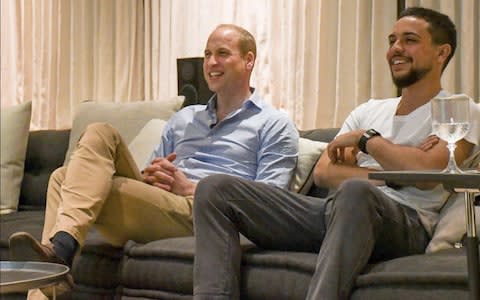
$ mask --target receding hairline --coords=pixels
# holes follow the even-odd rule
[[[236,32],[239,36],[239,46],[242,55],[246,55],[250,50],[254,55],[255,58],[256,56],[256,42],[254,36],[248,31],[242,27],[239,26],[234,24],[219,24],[215,29],[214,31],[224,28],[231,29]]]

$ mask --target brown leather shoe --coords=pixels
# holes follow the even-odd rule
[[[47,245],[43,245],[30,234],[26,232],[19,232],[12,234],[9,238],[9,245],[10,259],[14,261],[36,261],[56,263],[67,265],[60,257],[58,257],[55,253],[51,244]],[[54,295],[59,299],[71,299],[71,291],[74,286],[74,281],[72,276],[69,272],[62,281],[53,287],[52,286],[39,289],[46,297],[50,298]]]
[[[38,241],[30,234],[26,232],[18,232],[11,235],[9,239],[9,245],[10,259],[14,261],[36,261],[56,263],[66,265],[66,263],[59,257],[55,254],[52,245],[43,245]]]

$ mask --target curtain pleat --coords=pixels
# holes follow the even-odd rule
[[[460,1],[444,0],[406,0],[406,6],[423,6],[432,8],[440,11],[448,15],[456,25],[457,29],[457,49],[454,56],[445,70],[443,75],[442,82],[443,87],[452,92],[465,93],[472,97],[478,102],[480,97],[480,13],[480,1],[476,0],[464,0]]]
[[[244,27],[256,37],[258,50],[252,83],[272,105],[287,112],[300,129],[340,126],[352,108],[371,98],[383,98],[397,95],[385,57],[388,36],[396,18],[396,1],[372,0],[222,0],[51,0],[47,1],[25,0],[1,0],[1,107],[7,106],[33,100],[32,129],[57,129],[70,127],[74,111],[82,101],[91,100],[110,102],[159,101],[177,94],[176,58],[202,56],[209,33],[220,23],[234,23]],[[478,101],[480,94],[479,50],[480,46],[480,2],[475,0],[406,0],[406,6],[419,5],[436,9],[449,15],[457,25],[459,42],[456,55],[445,71],[442,81],[444,88],[452,92],[464,92]]]

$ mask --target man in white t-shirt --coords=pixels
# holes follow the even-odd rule
[[[389,47],[386,56],[394,82],[402,91],[402,97],[382,100],[371,100],[355,109],[346,120],[336,138],[331,142],[315,167],[314,180],[316,185],[336,190],[328,199],[320,199],[292,193],[285,190],[224,175],[214,175],[201,180],[196,189],[194,207],[195,246],[196,250],[194,269],[194,299],[240,299],[240,270],[241,252],[239,244],[239,232],[262,248],[303,251],[319,251],[316,269],[306,299],[348,299],[357,276],[371,260],[388,259],[425,252],[444,197],[442,187],[433,183],[424,183],[413,186],[391,187],[382,182],[368,181],[368,173],[379,169],[390,170],[439,169],[446,167],[448,159],[446,143],[431,135],[430,99],[448,94],[441,87],[441,75],[456,48],[456,29],[449,17],[433,10],[413,6],[402,12],[388,37]],[[466,137],[457,143],[456,158],[459,163],[466,159],[479,142],[479,130],[474,126]]]

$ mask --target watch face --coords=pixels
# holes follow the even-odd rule
[[[370,129],[366,131],[367,137],[370,138],[376,135],[380,135],[377,131],[373,129]]]

